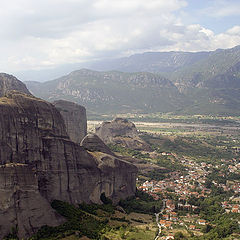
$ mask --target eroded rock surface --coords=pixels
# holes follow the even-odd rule
[[[20,164],[12,163],[8,164],[0,165],[0,224],[1,228],[0,233],[0,239],[1,239],[8,234],[11,228],[17,228],[19,237],[29,237],[38,230],[37,229],[44,225],[56,226],[62,223],[65,220],[57,214],[51,207],[49,203],[40,193],[38,189],[38,183],[37,178],[33,171],[31,167],[26,164]]]
[[[121,144],[126,147],[129,148],[137,150],[150,150],[150,146],[144,141],[139,137],[136,126],[131,122],[126,119],[118,118],[117,118],[110,122],[103,122],[100,126],[96,128],[96,134],[107,144]]]
[[[5,97],[0,98],[0,179],[1,190],[0,207],[0,240],[13,227],[18,226],[18,234],[19,238],[29,237],[34,232],[42,225],[47,224],[55,226],[62,221],[50,207],[50,202],[55,199],[66,201],[75,204],[82,202],[100,202],[100,197],[101,193],[105,192],[106,196],[111,198],[115,201],[118,199],[127,197],[134,194],[135,190],[136,168],[132,165],[118,159],[110,153],[86,150],[85,147],[71,141],[67,133],[64,121],[58,110],[50,103],[26,94],[14,91],[7,93]]]
[[[75,142],[80,144],[81,140],[87,135],[87,123],[86,110],[84,107],[72,102],[67,101],[63,100],[58,100],[53,102],[54,106],[59,110],[64,120],[66,126],[67,132],[71,140]]]

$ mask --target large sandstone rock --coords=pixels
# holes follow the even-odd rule
[[[100,197],[101,193],[105,192],[106,196],[111,198],[115,201],[133,195],[135,191],[136,168],[129,164],[120,160],[109,154],[105,153],[87,151],[85,147],[71,141],[67,133],[63,118],[57,109],[51,104],[42,100],[29,95],[14,91],[7,93],[6,97],[0,98],[0,176],[1,180],[0,215],[0,240],[14,226],[18,225],[18,234],[20,238],[27,237],[37,230],[43,224],[55,225],[62,221],[50,207],[50,202],[55,199],[66,201],[75,204],[82,202],[100,202]]]
[[[116,158],[132,164],[137,167],[139,173],[144,174],[146,174],[155,170],[156,171],[157,170],[161,171],[166,169],[161,167],[160,167],[157,165],[149,162],[145,160],[130,157],[122,156],[118,156],[111,152],[110,148],[95,134],[88,134],[83,140],[82,139],[81,146],[84,146],[84,148],[90,151],[90,154],[94,154],[92,155],[96,154],[91,152],[98,152],[105,153],[112,156]],[[98,156],[104,156],[104,154],[98,154]]]
[[[67,132],[71,140],[75,142],[80,144],[81,140],[87,135],[87,123],[86,110],[84,107],[72,102],[67,101],[63,100],[58,100],[53,102],[54,106],[59,110],[64,120],[66,126]]]
[[[85,148],[89,150],[89,152],[94,158],[97,162],[98,166],[101,171],[101,179],[98,184],[94,190],[94,193],[98,196],[103,192],[102,188],[105,188],[104,193],[105,191],[106,196],[110,196],[114,202],[118,202],[120,199],[124,199],[127,196],[131,196],[133,192],[135,192],[137,168],[133,165],[121,159],[117,158],[103,142],[97,135],[89,134],[82,140],[81,145]],[[131,182],[133,184],[127,184]]]
[[[126,119],[120,118],[115,118],[113,121],[109,122],[103,122],[100,126],[96,128],[96,133],[99,137],[103,139],[105,143],[111,143],[113,139],[114,138],[119,136],[132,137],[137,137],[138,135],[136,127],[134,124]]]
[[[28,94],[30,94],[30,93],[26,87],[25,84],[20,81],[15,77],[11,75],[4,73],[0,73],[0,97],[3,97],[8,91],[15,90]]]
[[[140,150],[151,150],[149,145],[139,137],[136,126],[131,122],[126,119],[118,118],[117,118],[110,122],[104,122],[99,126],[96,129],[96,134],[107,144],[120,144],[131,149]]]

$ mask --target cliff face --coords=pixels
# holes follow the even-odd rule
[[[134,194],[135,188],[136,168],[108,154],[105,156],[88,151],[82,146],[71,141],[67,134],[63,118],[56,108],[51,104],[42,100],[29,95],[17,92],[9,92],[6,97],[0,98],[0,174],[1,181],[0,220],[0,239],[14,226],[18,225],[18,233],[20,238],[29,236],[37,230],[43,224],[56,225],[62,221],[51,208],[49,203],[55,199],[66,201],[75,204],[82,201],[89,202],[100,202],[100,197],[101,193],[105,192],[107,196],[115,200],[129,196]]]
[[[133,149],[140,150],[150,150],[150,146],[138,136],[138,134],[136,126],[131,122],[126,119],[118,118],[117,118],[110,122],[103,122],[100,126],[96,128],[96,134],[107,144],[121,144],[126,147]]]
[[[67,132],[70,138],[73,142],[78,143],[80,144],[81,140],[87,135],[87,123],[86,110],[84,107],[69,101],[62,100],[58,100],[53,102],[54,106],[58,109],[62,116],[64,120],[66,126]]]
[[[55,211],[51,207],[48,201],[43,197],[41,195],[38,189],[38,183],[37,178],[32,170],[28,165],[24,164],[16,164],[13,163],[9,164],[5,164],[0,166],[0,223],[1,228],[0,235],[0,239],[7,235],[12,227],[18,229],[18,237],[28,237],[32,235],[37,229],[44,225],[56,226],[63,222],[64,219],[57,215]]]
[[[0,73],[0,97],[2,97],[8,92],[6,91],[15,90],[28,94],[30,94],[30,93],[26,87],[24,83],[23,83],[13,76],[5,73]]]

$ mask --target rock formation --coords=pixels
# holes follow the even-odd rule
[[[40,193],[38,189],[38,183],[37,178],[34,173],[31,167],[26,164],[10,163],[8,164],[0,165],[0,227],[1,225],[0,234],[0,239],[1,239],[8,234],[11,228],[18,228],[18,237],[28,237],[32,235],[37,229],[44,225],[56,226],[62,223],[64,219],[56,214],[56,213],[51,207],[49,203]]]
[[[131,196],[135,191],[136,181],[135,183],[137,168],[133,165],[128,162],[121,159],[117,158],[103,142],[97,135],[89,134],[82,140],[81,144],[84,148],[89,150],[89,154],[92,155],[97,162],[98,167],[101,171],[101,177],[97,187],[95,188],[97,199],[101,193],[105,192],[106,196],[111,196],[113,202],[117,202],[119,199],[123,199],[127,196]],[[101,189],[105,189],[104,191]]]
[[[84,138],[81,143],[81,146],[84,146],[85,149],[90,151],[93,152],[102,152],[107,154],[114,155],[109,148],[97,135],[93,134],[88,134],[87,137]]]
[[[79,145],[81,141],[87,134],[87,125],[86,110],[84,107],[69,101],[62,100],[58,100],[53,102],[54,106],[58,109],[62,116],[64,120],[66,126],[67,132],[69,136],[72,141],[78,143]]]
[[[0,73],[0,97],[2,97],[8,92],[6,91],[16,90],[27,94],[31,94],[30,93],[26,87],[25,84],[20,81],[15,77],[11,75],[4,73]]]
[[[75,204],[82,202],[100,202],[100,196],[104,191],[106,195],[116,201],[134,194],[135,188],[136,168],[132,165],[118,159],[109,153],[93,152],[89,145],[85,144],[90,137],[86,137],[81,146],[71,141],[67,133],[63,118],[54,105],[42,100],[26,94],[14,91],[9,91],[5,97],[0,98],[0,180],[1,189],[0,208],[0,240],[13,227],[17,226],[19,238],[29,237],[32,234],[42,225],[47,224],[55,226],[63,220],[50,208],[50,202],[55,199],[66,201]]]
[[[117,118],[110,122],[103,122],[100,126],[96,128],[96,134],[107,144],[121,144],[126,147],[137,150],[150,150],[150,146],[144,141],[139,137],[136,126],[131,122],[126,119],[118,118]]]

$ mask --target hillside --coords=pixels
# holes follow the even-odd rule
[[[225,50],[219,50],[212,53],[208,58],[197,63],[186,69],[171,74],[170,78],[182,93],[190,99],[195,99],[195,104],[186,108],[185,111],[189,113],[219,114],[239,115],[240,91],[240,46],[234,48]]]
[[[204,82],[213,81],[215,77],[221,78],[221,75],[228,73],[229,74],[233,74],[237,72],[239,73],[239,67],[238,67],[240,60],[240,46],[230,49],[223,50],[221,49],[210,53],[207,58],[202,59],[198,61],[191,65],[182,68],[168,75],[171,80],[180,88],[195,87],[200,87]],[[213,86],[220,88],[223,86],[218,85],[217,80]],[[228,75],[229,80],[230,79],[231,75]],[[231,88],[231,84],[227,86]]]
[[[26,83],[31,92],[37,96],[52,101],[58,99],[70,100],[85,106],[88,110],[99,113],[118,112],[151,112],[162,111],[164,112],[175,111],[188,102],[182,93],[181,94],[173,83],[167,79],[159,75],[141,72],[139,73],[126,73],[114,71],[110,72],[100,72],[83,69],[81,70],[72,72],[70,74],[52,81],[44,82],[46,83],[26,82]]]

